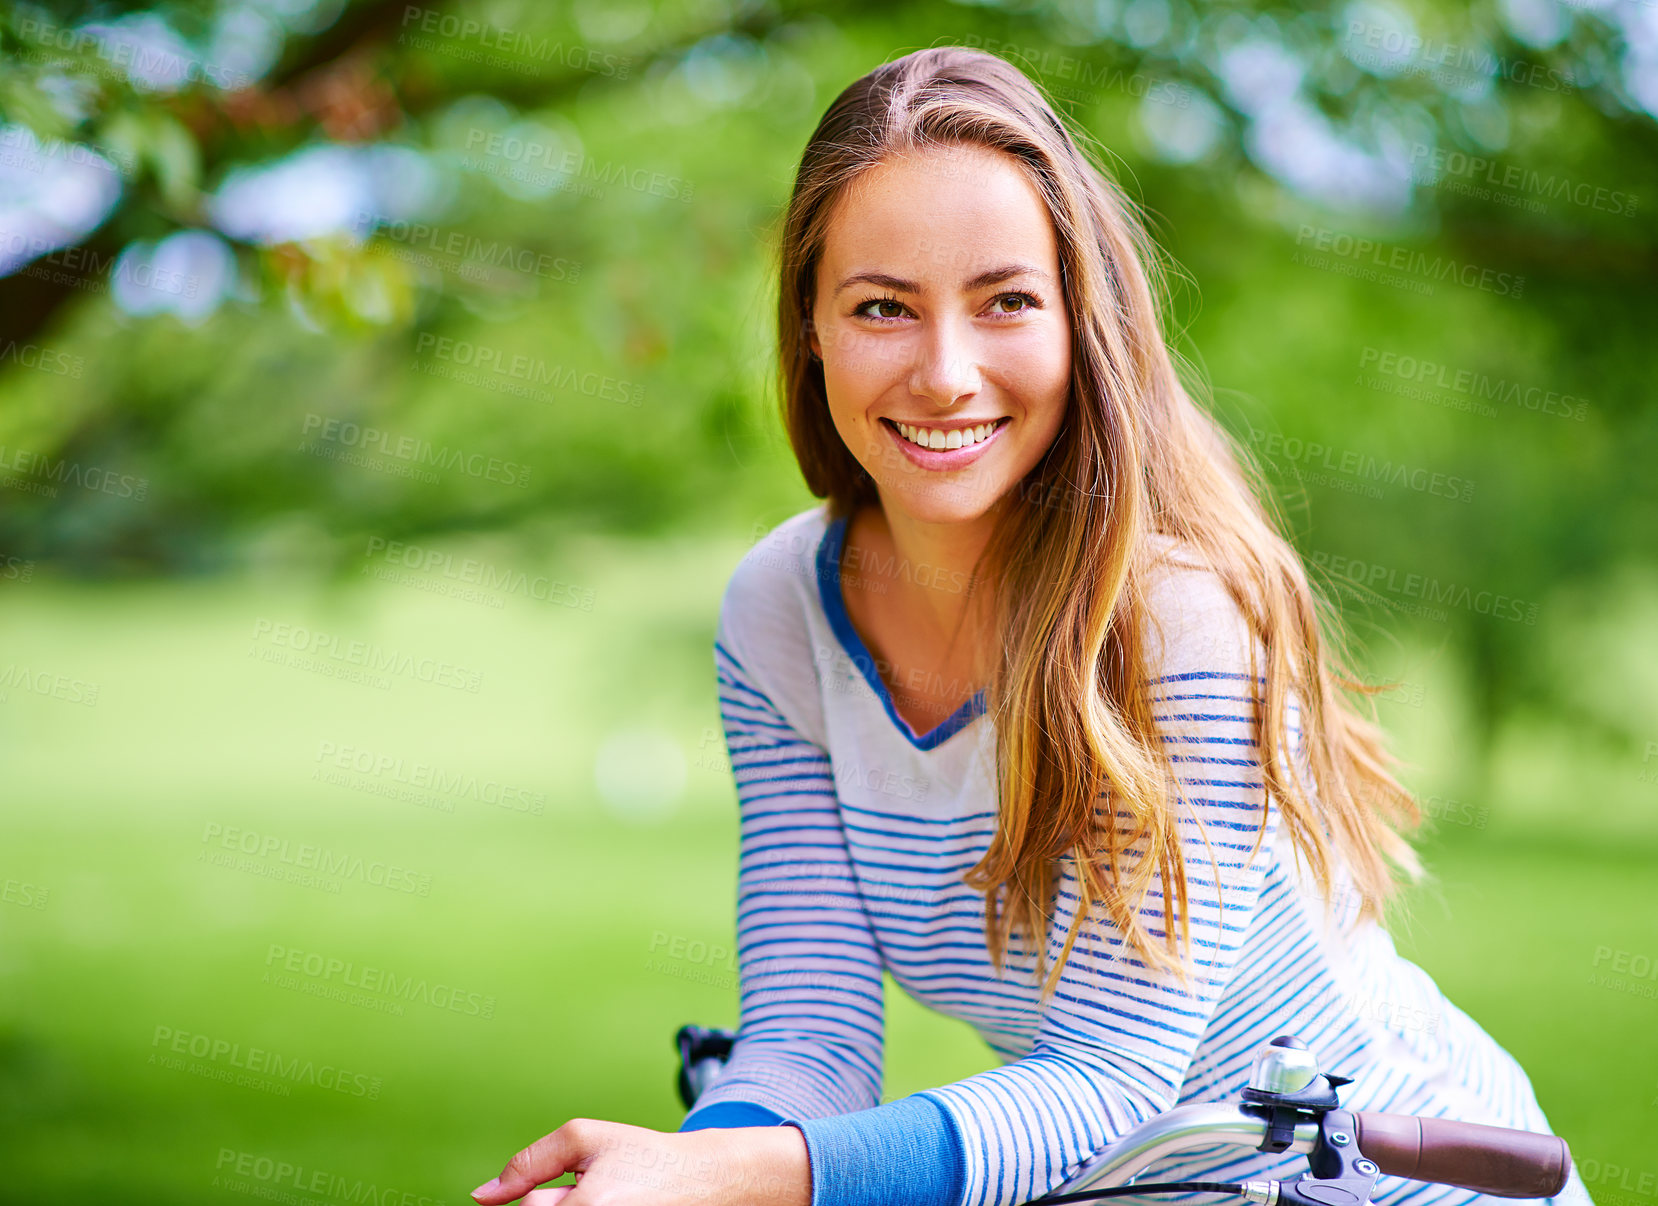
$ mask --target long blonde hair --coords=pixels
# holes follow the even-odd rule
[[[804,150],[783,226],[779,307],[780,365],[784,421],[807,485],[839,517],[879,500],[873,481],[841,440],[830,419],[821,364],[808,354],[816,274],[834,201],[854,178],[891,156],[942,145],[975,144],[1011,156],[1038,188],[1054,226],[1073,331],[1072,386],[1067,419],[1053,446],[1003,508],[984,555],[1000,653],[988,691],[997,741],[998,827],[988,850],[964,881],[985,895],[986,946],[1000,974],[1011,935],[1029,936],[1042,974],[1043,937],[1053,922],[1056,859],[1075,856],[1081,904],[1042,991],[1051,994],[1085,917],[1102,907],[1145,963],[1186,976],[1188,898],[1176,813],[1179,787],[1146,693],[1149,565],[1153,534],[1176,537],[1218,574],[1260,645],[1266,688],[1252,719],[1266,793],[1316,884],[1330,897],[1336,859],[1346,864],[1364,916],[1380,917],[1399,870],[1414,878],[1421,869],[1401,831],[1420,823],[1420,810],[1393,775],[1381,732],[1347,693],[1371,694],[1345,671],[1335,614],[1315,596],[1298,555],[1282,535],[1248,454],[1187,394],[1159,326],[1162,264],[1130,200],[1082,149],[1032,82],[1011,63],[982,51],[945,46],[908,54],[855,81],[830,105]],[[1287,698],[1297,702],[1310,785],[1288,760]],[[1154,879],[1164,899],[1162,942],[1155,941],[1137,914]],[[1127,826],[1098,824],[1102,797],[1132,819]],[[1125,851],[1144,851],[1125,872]]]

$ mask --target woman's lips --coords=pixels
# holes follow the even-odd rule
[[[958,469],[971,464],[982,456],[1000,437],[1002,433],[1012,422],[1010,417],[998,421],[995,429],[983,439],[969,446],[943,450],[925,449],[905,438],[890,419],[880,419],[880,424],[913,464],[929,470],[944,471]]]

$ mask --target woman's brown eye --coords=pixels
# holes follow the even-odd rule
[[[997,299],[997,305],[1004,307],[1001,312],[1008,313],[1016,313],[1026,307],[1026,301],[1021,295],[1005,295]]]
[[[877,305],[881,311],[880,317],[892,318],[899,317],[902,313],[902,307],[899,303],[882,301],[877,303]]]

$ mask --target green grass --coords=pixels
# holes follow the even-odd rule
[[[385,583],[330,591],[281,580],[77,588],[35,581],[0,598],[10,664],[99,685],[92,707],[13,685],[0,701],[8,805],[0,838],[0,880],[46,888],[42,908],[0,902],[0,1149],[8,1201],[118,1199],[179,1205],[237,1199],[214,1179],[224,1152],[246,1152],[455,1203],[517,1148],[576,1115],[671,1129],[679,1121],[669,1037],[681,1022],[733,1023],[736,993],[729,964],[671,957],[674,941],[730,946],[736,830],[729,778],[705,739],[717,723],[709,641],[721,587],[742,549],[655,546],[635,552],[577,548],[553,573],[596,590],[591,613],[511,598],[501,610]],[[1658,1075],[1651,1052],[1658,1001],[1591,983],[1601,948],[1658,955],[1650,852],[1563,847],[1537,832],[1465,832],[1428,847],[1440,886],[1418,898],[1399,945],[1522,1061],[1552,1121],[1583,1157],[1635,1166],[1658,1145]],[[482,676],[477,694],[398,676],[387,691],[248,656],[260,619],[300,624],[459,665]],[[346,746],[506,783],[546,798],[541,816],[456,796],[445,812],[361,790],[389,777],[319,780],[319,751]],[[401,1013],[307,994],[269,981],[273,945],[457,989],[488,1018],[405,999]],[[992,1060],[966,1028],[890,993],[887,1097],[967,1076]],[[327,891],[211,863],[203,835],[235,829],[362,856],[365,868]],[[256,1087],[205,1078],[160,1062],[174,1033],[360,1075],[344,1093],[280,1072]],[[607,804],[596,787],[593,751],[613,738],[639,795]],[[376,862],[430,877],[425,896],[365,882]]]

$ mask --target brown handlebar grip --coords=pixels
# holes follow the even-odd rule
[[[1568,1144],[1557,1136],[1431,1117],[1359,1112],[1354,1114],[1357,1147],[1386,1174],[1455,1186],[1502,1197],[1527,1198],[1553,1197],[1565,1187],[1572,1167]]]

